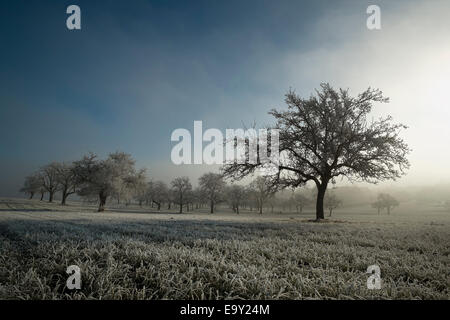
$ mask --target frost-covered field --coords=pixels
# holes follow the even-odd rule
[[[450,299],[450,214],[438,208],[413,209],[413,205],[400,207],[394,214],[377,216],[373,209],[339,209],[331,221],[323,223],[308,222],[314,215],[242,213],[238,216],[225,211],[212,215],[204,213],[157,213],[148,208],[131,207],[111,209],[103,213],[94,212],[95,208],[74,203],[66,207],[34,200],[0,199],[0,299],[275,299],[321,299],[325,298],[352,299]],[[67,266],[75,264],[82,269],[82,289],[74,292],[65,288]],[[374,263],[381,266],[382,290],[367,290],[365,269]]]

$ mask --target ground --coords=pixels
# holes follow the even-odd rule
[[[225,208],[214,214],[199,212],[178,214],[174,212],[157,213],[151,208],[133,206],[110,209],[103,213],[95,213],[95,207],[71,201],[67,207],[35,200],[13,199],[0,199],[0,299],[336,299],[450,299],[450,213],[439,207],[403,204],[390,215],[378,215],[369,206],[336,210],[333,217],[322,223],[311,222],[313,214],[307,211],[301,215],[293,213],[266,213],[262,215],[246,211],[237,216]],[[79,265],[82,276],[82,289],[73,291],[66,288],[66,268],[70,265]],[[380,290],[367,290],[367,267],[375,264],[381,267],[382,286]]]

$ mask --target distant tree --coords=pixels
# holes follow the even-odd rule
[[[125,184],[127,184],[132,193],[134,198],[138,203],[141,208],[143,203],[146,199],[147,195],[147,187],[148,185],[146,173],[146,169],[140,169],[133,175],[131,175],[127,178],[126,179]]]
[[[378,212],[379,215],[381,210],[386,209],[387,213],[390,214],[391,210],[397,206],[399,205],[399,203],[395,198],[388,194],[384,193],[380,193],[377,198],[377,199],[373,204],[372,202],[372,207],[377,208]]]
[[[24,184],[20,191],[28,195],[29,195],[29,199],[32,199],[35,193],[38,193],[43,187],[43,182],[41,176],[38,174],[32,174],[34,175],[27,176],[25,179]]]
[[[41,168],[40,173],[43,182],[43,186],[45,189],[49,194],[49,198],[48,202],[52,202],[53,200],[54,195],[58,190],[60,186],[58,178],[58,171],[61,165],[61,164],[57,162],[53,162]]]
[[[268,197],[267,202],[271,209],[271,213],[274,213],[274,208],[280,204],[281,199],[278,198],[277,193],[273,193],[272,195]]]
[[[108,159],[102,160],[98,159],[97,155],[91,153],[83,157],[83,159],[74,162],[74,168],[77,184],[80,186],[78,192],[79,196],[86,196],[91,197],[94,195],[98,196],[99,202],[98,212],[104,211],[107,198],[116,193],[118,188],[122,185],[128,183],[136,175],[135,162],[129,154],[118,152],[109,154]]]
[[[63,163],[56,163],[55,165],[56,175],[56,179],[58,184],[60,188],[61,194],[62,196],[61,205],[66,205],[66,200],[68,196],[77,192],[77,186],[74,168],[73,164]]]
[[[152,202],[157,205],[158,212],[161,208],[162,203],[167,200],[169,191],[167,186],[164,182],[160,181],[157,181],[153,182],[153,181],[149,183],[149,194]]]
[[[329,215],[331,218],[333,210],[341,206],[342,205],[342,201],[339,199],[337,197],[334,193],[329,193],[325,196],[324,203],[325,207],[329,210]]]
[[[193,205],[195,201],[195,196],[193,191],[192,188],[189,191],[188,189],[184,196],[184,201],[187,213],[188,212],[193,210]]]
[[[192,197],[192,201],[194,205],[195,203],[195,208],[198,209],[203,207],[205,203],[206,195],[205,197],[203,190],[199,187],[194,188],[191,193]]]
[[[229,203],[232,207],[233,211],[239,214],[239,209],[246,195],[245,193],[245,189],[243,186],[237,185],[232,185],[228,187],[226,192]]]
[[[321,84],[321,91],[316,91],[316,95],[304,100],[292,91],[287,92],[285,101],[289,109],[285,111],[272,110],[270,114],[277,120],[275,128],[279,130],[279,142],[280,160],[277,173],[271,176],[270,182],[275,188],[298,187],[312,180],[317,187],[316,220],[324,219],[324,198],[329,183],[342,176],[352,180],[360,180],[373,183],[379,181],[398,178],[410,167],[406,157],[410,151],[407,145],[400,137],[400,131],[407,127],[401,124],[393,124],[390,116],[376,120],[369,119],[373,103],[388,101],[379,90],[368,89],[355,97],[351,97],[347,90],[335,90],[328,84]],[[264,166],[264,162],[251,163],[248,156],[245,163],[234,162],[224,166],[223,171],[226,176],[236,179],[241,179],[254,173],[256,169]],[[246,139],[246,150],[249,146],[249,139]]]
[[[384,204],[382,200],[378,197],[378,199],[370,205],[372,206],[372,207],[377,209],[377,211],[378,215],[379,215],[381,211],[384,207]]]
[[[302,213],[304,207],[312,202],[312,201],[309,197],[304,194],[300,192],[293,193],[292,200],[295,205],[297,213]]]
[[[214,208],[217,203],[222,200],[223,196],[222,192],[223,192],[225,185],[222,175],[214,173],[204,173],[199,179],[199,184],[201,191],[202,189],[203,194],[210,205],[210,213],[214,213]]]
[[[43,185],[39,188],[40,197],[40,201],[43,201],[45,193],[46,193],[46,190]]]
[[[257,207],[256,200],[256,192],[253,188],[251,184],[247,184],[249,185],[244,186],[244,197],[242,201],[242,206],[247,208],[251,211],[252,211],[254,210],[252,209]]]
[[[257,206],[259,210],[259,212],[261,215],[263,211],[263,207],[267,200],[273,195],[275,191],[272,187],[271,182],[267,178],[262,176],[258,176],[250,185],[250,188],[252,193],[255,198]]]
[[[378,196],[376,203],[378,202],[382,209],[386,209],[388,215],[389,214],[390,214],[392,209],[398,206],[399,206],[399,202],[392,196],[388,194],[384,193],[380,193]]]
[[[171,184],[172,190],[174,194],[174,202],[178,204],[179,204],[179,212],[182,213],[183,211],[183,207],[186,203],[186,201],[187,193],[192,190],[192,186],[188,177],[179,177],[172,180]]]

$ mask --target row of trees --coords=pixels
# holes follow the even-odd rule
[[[277,191],[272,188],[269,178],[259,176],[247,186],[233,184],[228,186],[222,174],[214,173],[206,173],[199,178],[198,187],[194,189],[188,177],[177,177],[168,185],[162,181],[148,181],[145,169],[136,170],[135,162],[129,154],[118,152],[109,155],[107,159],[102,160],[92,153],[85,156],[80,160],[69,163],[53,162],[41,168],[38,172],[26,177],[22,191],[29,195],[30,199],[36,194],[40,194],[42,201],[45,193],[49,194],[48,201],[52,202],[57,191],[61,193],[61,204],[65,206],[68,196],[75,193],[84,198],[97,200],[99,204],[98,211],[103,211],[108,198],[114,199],[119,203],[123,202],[128,204],[134,199],[141,207],[143,204],[155,206],[159,211],[164,204],[169,210],[174,205],[178,206],[180,214],[185,209],[189,211],[207,206],[212,214],[219,203],[227,203],[237,215],[242,207],[258,211],[261,215],[264,207],[270,207],[273,213],[274,207],[290,211],[294,208],[298,213],[302,213],[304,207],[313,204],[317,192],[313,189],[307,189],[292,191]],[[378,209],[378,213],[385,208],[389,215],[393,207],[398,206],[398,201],[388,194],[380,194],[372,206]],[[342,201],[332,192],[328,192],[324,200],[324,206],[328,211],[331,217],[333,210],[342,205]]]
[[[23,188],[20,191],[27,193],[31,199],[37,193],[41,193],[41,201],[45,193],[49,194],[48,202],[52,202],[57,191],[61,193],[61,204],[65,206],[67,197],[72,194],[76,193],[80,196],[88,198],[97,198],[99,203],[98,211],[103,211],[107,200],[110,196],[120,200],[121,197],[134,194],[146,184],[145,169],[136,170],[135,166],[135,162],[130,155],[122,152],[111,153],[106,159],[99,159],[97,155],[91,153],[85,156],[80,160],[68,163],[53,162],[40,168],[36,173],[26,177]]]
[[[380,90],[369,88],[355,97],[350,96],[348,90],[335,90],[328,84],[321,84],[315,95],[305,99],[290,90],[286,95],[287,110],[273,110],[269,113],[275,118],[276,122],[273,128],[279,130],[279,163],[276,163],[277,170],[270,175],[256,179],[252,184],[253,198],[260,213],[265,202],[277,191],[287,189],[296,189],[312,181],[316,187],[316,220],[323,219],[326,206],[326,194],[328,186],[335,183],[337,178],[346,178],[352,181],[358,180],[372,183],[400,178],[410,166],[407,157],[410,150],[399,134],[407,126],[393,123],[390,116],[377,119],[369,117],[373,104],[388,102]],[[103,210],[106,200],[110,197],[116,197],[119,201],[124,194],[133,195],[141,202],[161,203],[161,191],[152,191],[149,201],[149,188],[145,180],[145,170],[136,170],[130,156],[123,153],[114,153],[104,160],[98,159],[96,155],[91,154],[69,165],[54,163],[44,167],[36,174],[28,177],[23,190],[32,197],[34,193],[46,191],[50,194],[50,201],[59,189],[63,195],[63,203],[69,194],[76,192],[82,196],[91,197],[96,196],[99,200],[99,211]],[[224,166],[220,175],[210,173],[201,177],[199,183],[203,198],[207,200],[212,213],[225,185],[223,178],[239,180],[252,175],[257,170],[265,167],[268,163],[250,161],[249,152],[252,142],[248,136],[245,140],[246,154],[246,161],[229,163]],[[180,206],[180,212],[189,200],[192,189],[189,179],[182,177],[172,181],[170,187],[174,202]],[[237,212],[244,193],[236,184],[228,193],[233,207]],[[375,205],[380,210],[385,207],[390,213],[392,206],[384,196]],[[339,201],[330,196],[329,214],[339,205]],[[266,154],[271,158],[271,140],[267,146]],[[159,183],[151,188],[161,188],[163,184]],[[299,206],[305,201],[300,199]]]
[[[145,169],[136,170],[135,162],[129,154],[117,152],[111,154],[104,160],[99,159],[97,155],[92,153],[85,156],[80,160],[69,163],[53,162],[40,168],[36,173],[26,177],[21,191],[27,194],[31,200],[35,194],[40,194],[40,200],[48,193],[48,201],[53,202],[56,193],[60,192],[62,205],[66,205],[66,199],[74,193],[88,200],[96,200],[99,204],[98,211],[103,211],[109,198],[128,204],[134,199],[141,207],[143,204],[155,206],[159,211],[164,204],[169,210],[174,205],[178,206],[181,214],[184,208],[188,211],[198,208],[209,207],[210,213],[213,213],[218,203],[227,203],[237,215],[242,207],[258,211],[261,215],[265,206],[270,206],[273,213],[274,207],[281,207],[285,210],[295,208],[297,212],[301,213],[304,207],[313,202],[314,192],[309,191],[285,192],[274,192],[266,178],[258,177],[253,182],[246,186],[234,184],[228,186],[222,174],[212,173],[206,173],[199,178],[198,187],[194,189],[188,177],[177,177],[168,185],[162,181],[148,181]],[[333,209],[337,208],[342,202],[331,193],[326,199],[326,206],[331,214]]]

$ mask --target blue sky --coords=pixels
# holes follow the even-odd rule
[[[274,107],[283,107],[283,95],[290,87],[306,97],[323,81],[353,89],[355,94],[369,85],[383,89],[396,103],[379,111],[393,114],[395,119],[420,129],[409,136],[415,142],[429,123],[416,117],[404,116],[409,103],[404,88],[397,88],[399,74],[410,69],[407,64],[396,70],[405,59],[416,67],[418,59],[433,60],[433,54],[439,54],[436,59],[445,59],[448,47],[445,36],[450,31],[448,22],[449,4],[443,1],[416,2],[412,1],[118,1],[7,1],[0,3],[0,151],[2,176],[0,195],[16,194],[24,176],[51,160],[64,161],[77,159],[90,150],[103,155],[118,150],[129,152],[138,160],[138,165],[148,167],[150,176],[169,179],[187,168],[175,168],[170,165],[170,133],[177,128],[192,128],[194,120],[203,120],[204,126],[223,129],[241,127],[243,123],[270,123],[267,111]],[[374,3],[381,6],[383,30],[369,32],[366,27],[366,6]],[[82,30],[70,31],[66,28],[66,7],[71,4],[80,5],[82,15]],[[417,168],[427,167],[425,152],[416,154]],[[423,45],[417,57],[410,54],[419,40]],[[206,168],[188,168],[192,176]],[[417,106],[417,114],[426,114],[426,107]],[[430,57],[426,56],[425,48],[436,48]],[[443,107],[436,101],[436,112],[441,112]],[[421,175],[420,169],[416,174],[417,181]],[[434,69],[424,64],[423,69]],[[412,77],[405,74],[405,81]]]

